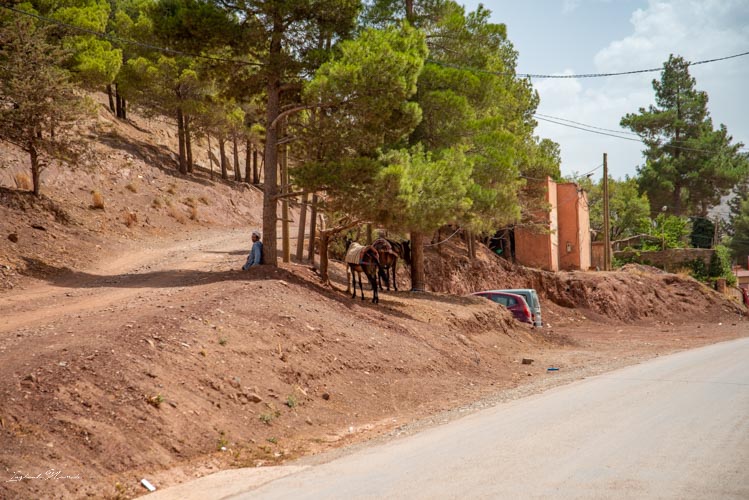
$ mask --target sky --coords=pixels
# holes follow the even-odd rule
[[[576,74],[617,72],[661,67],[671,54],[679,55],[692,62],[723,57],[749,51],[749,0],[511,0],[461,1],[471,11],[481,3],[492,12],[492,22],[507,24],[509,38],[519,53],[517,72],[536,74]],[[660,71],[646,74],[589,79],[577,78],[560,80],[533,79],[534,88],[540,93],[540,103],[537,113],[622,132],[627,137],[629,131],[618,126],[622,117],[655,103],[652,79],[660,79]],[[594,170],[593,178],[600,178],[603,153],[607,153],[610,177],[619,179],[637,174],[637,167],[643,164],[642,144],[578,130],[539,120],[536,134],[561,144],[562,175],[585,174]],[[724,123],[735,141],[749,146],[749,55],[690,67],[690,73],[696,80],[697,89],[706,91],[709,97],[708,107],[715,128]]]

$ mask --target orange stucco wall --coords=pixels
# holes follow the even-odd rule
[[[556,184],[548,177],[546,181],[546,200],[552,208],[549,213],[537,214],[537,220],[541,222],[538,228],[528,228],[520,227],[515,229],[515,254],[517,262],[528,267],[534,267],[552,271],[558,270],[557,212],[554,208],[557,204],[557,195]]]
[[[574,183],[557,184],[549,178],[545,181],[546,197],[550,210],[537,215],[537,220],[542,222],[543,231],[520,227],[515,229],[515,251],[516,259],[520,264],[552,271],[576,269],[588,270],[591,266],[591,242],[589,213],[586,194]]]
[[[565,270],[579,269],[588,270],[591,265],[591,244],[589,214],[586,194],[574,183],[557,184],[557,204],[559,235],[559,268]]]

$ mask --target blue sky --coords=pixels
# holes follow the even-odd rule
[[[488,0],[480,3],[492,11],[492,21],[506,23],[509,37],[519,52],[518,73],[570,74],[612,72],[661,67],[671,52],[692,61],[710,59],[749,51],[749,0]],[[539,113],[606,128],[621,130],[618,124],[623,115],[653,104],[652,80],[660,77],[658,72],[641,75],[595,79],[533,80],[541,98]],[[709,108],[715,126],[724,123],[735,140],[749,146],[749,55],[739,58],[691,67],[689,72],[696,78],[698,89],[707,91],[710,99]],[[540,121],[536,134],[559,142],[562,150],[562,171],[564,175],[589,172],[601,164],[603,152],[608,153],[610,175],[617,178],[636,174],[636,167],[642,163],[642,144],[593,134]],[[468,10],[474,10],[479,1],[462,1]]]

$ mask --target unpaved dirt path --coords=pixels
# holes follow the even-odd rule
[[[183,271],[210,270],[239,270],[249,249],[247,231],[230,229],[198,232],[147,242],[134,243],[130,249],[118,255],[99,257],[86,271],[71,271],[20,290],[16,290],[0,297],[0,333],[37,326],[108,307],[116,303],[122,304],[132,297],[138,296],[142,298],[157,294],[166,289],[194,284],[194,276]]]

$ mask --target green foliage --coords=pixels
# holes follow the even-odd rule
[[[728,243],[728,247],[734,259],[743,264],[746,263],[747,256],[749,255],[749,198],[744,198],[739,205],[735,213],[732,209],[731,222],[732,234]]]
[[[460,149],[449,149],[441,152],[439,158],[427,152],[421,147],[417,146],[409,150],[395,150],[388,153],[383,157],[384,162],[388,165],[383,172],[383,177],[391,176],[400,179],[396,200],[400,202],[400,216],[397,222],[400,228],[409,230],[426,232],[435,230],[439,227],[461,216],[471,207],[472,202],[468,195],[472,165]]]
[[[651,231],[650,208],[647,195],[638,193],[637,179],[626,176],[624,180],[609,179],[609,196],[611,240],[615,241],[640,234],[647,234]],[[568,181],[577,182],[587,194],[591,228],[601,235],[603,230],[603,179],[594,184],[588,177],[573,175]]]
[[[685,218],[661,213],[656,218],[654,222],[654,227],[651,233],[652,235],[661,239],[662,243],[659,248],[647,248],[645,244],[642,250],[651,249],[657,249],[686,248],[686,239],[690,232],[689,221]]]
[[[39,194],[41,181],[39,176],[51,157],[61,157],[66,156],[73,139],[60,131],[64,125],[71,122],[89,110],[88,102],[79,96],[69,80],[69,73],[61,67],[68,54],[47,41],[51,28],[38,25],[30,18],[2,10],[0,14],[0,93],[3,103],[0,107],[0,138],[18,146],[30,155],[34,194]]]
[[[737,283],[737,279],[732,269],[730,249],[723,245],[717,245],[715,248],[715,252],[710,263],[709,275],[712,277],[721,277],[725,278],[728,285],[734,287]]]
[[[648,148],[644,151],[646,163],[638,169],[640,191],[646,193],[652,204],[651,208],[654,213],[665,207],[668,213],[679,215],[684,213],[704,215],[738,182],[746,179],[749,174],[749,162],[746,155],[740,153],[741,143],[733,144],[724,125],[714,130],[707,108],[708,97],[705,91],[697,91],[695,79],[689,75],[689,63],[680,57],[671,55],[664,65],[660,80],[652,81],[657,104],[646,109],[641,107],[638,114],[627,114],[621,121],[621,125],[635,131],[641,138]]]
[[[692,217],[692,230],[690,236],[690,242],[692,247],[697,248],[712,248],[716,229],[715,224],[707,218],[699,217]]]

